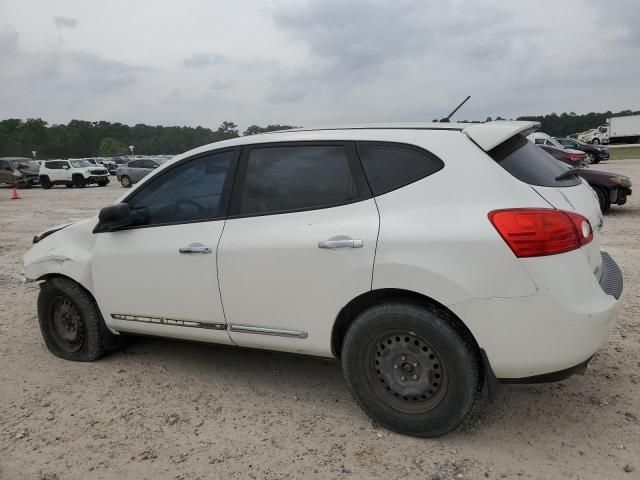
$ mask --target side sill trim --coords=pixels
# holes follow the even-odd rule
[[[279,336],[284,337],[305,339],[309,336],[307,332],[292,330],[263,327],[244,325],[231,324],[229,327],[229,332],[255,334]]]

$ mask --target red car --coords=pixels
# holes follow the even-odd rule
[[[566,163],[577,167],[586,164],[586,156],[584,152],[580,152],[576,150],[564,149],[559,148],[548,144],[538,144],[538,146],[553,156],[553,157]]]

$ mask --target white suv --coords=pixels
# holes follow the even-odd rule
[[[75,160],[51,160],[43,162],[40,167],[39,174],[39,178],[42,188],[49,189],[55,185],[64,185],[68,187],[74,187],[83,188],[87,185],[92,184],[96,184],[99,186],[106,186],[109,182],[108,171],[106,167],[85,159],[79,159]]]
[[[525,138],[539,124],[505,121],[482,124],[402,124],[281,132],[232,139],[192,150],[164,164],[94,218],[41,233],[25,257],[25,277],[42,282],[37,311],[46,346],[58,357],[81,361],[95,360],[117,343],[121,333],[135,333],[340,358],[348,387],[361,407],[377,422],[402,434],[437,436],[458,427],[472,409],[484,385],[490,392],[495,382],[537,382],[561,379],[584,369],[613,326],[623,280],[618,266],[600,247],[601,213],[593,190],[576,175]]]

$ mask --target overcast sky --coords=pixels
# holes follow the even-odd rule
[[[281,123],[307,126],[330,123],[431,120],[445,115],[468,94],[472,99],[455,118],[468,119],[568,111],[583,112],[640,108],[640,2],[636,0],[437,1],[419,0],[310,0],[306,1],[116,0],[105,1],[69,0],[0,0],[0,118],[40,117],[54,124],[74,119],[119,121],[128,124],[201,125],[214,128],[224,120],[235,121],[242,129],[251,124]]]

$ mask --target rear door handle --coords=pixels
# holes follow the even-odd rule
[[[318,242],[318,247],[325,249],[350,248],[363,248],[363,240],[359,239],[341,239],[339,240],[327,240]]]
[[[187,246],[179,248],[179,253],[184,254],[189,254],[193,253],[200,254],[207,254],[212,253],[212,248],[204,245],[200,243],[193,243]]]

